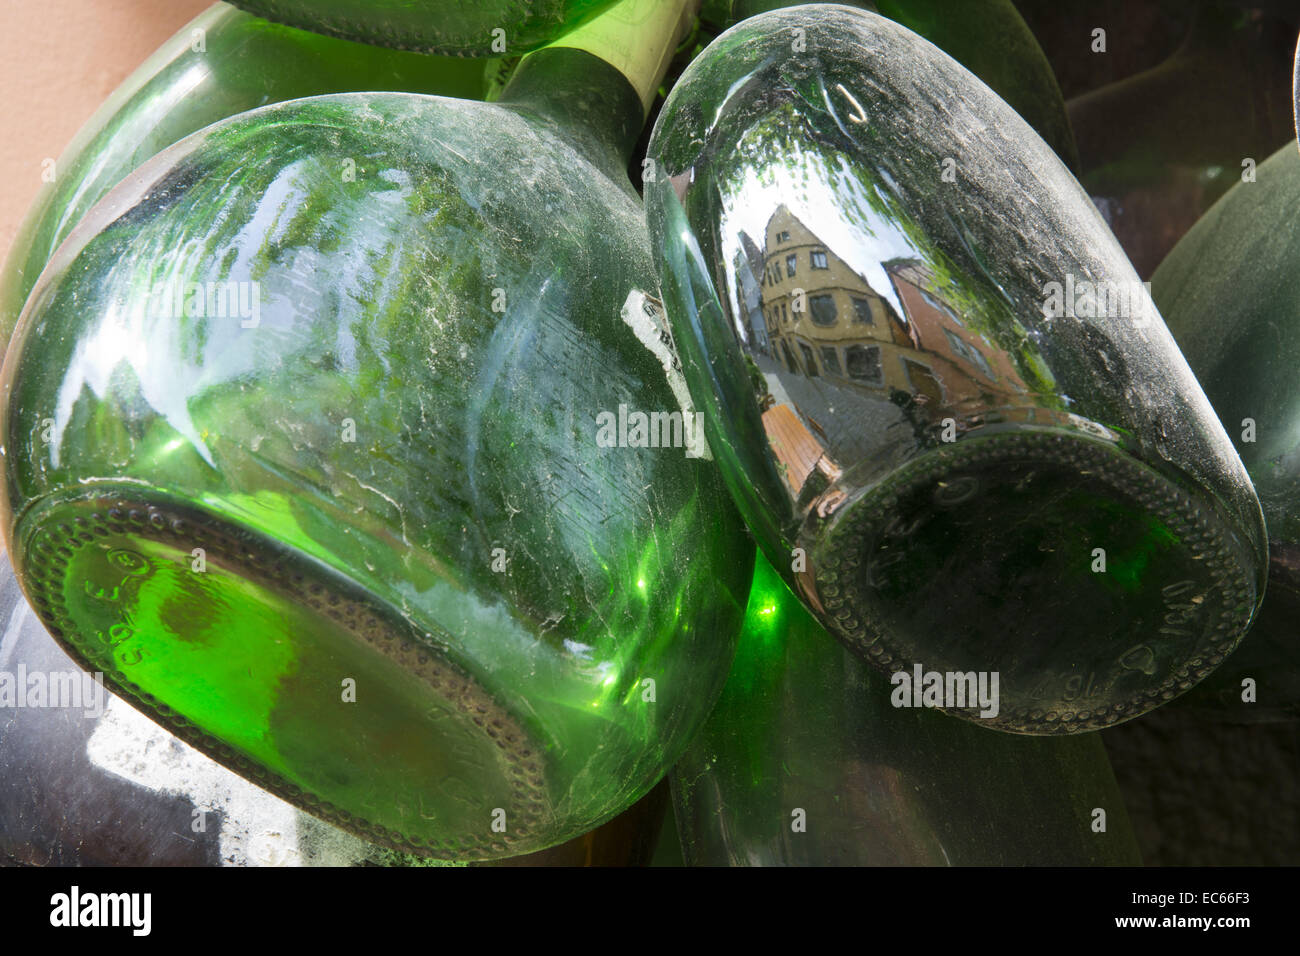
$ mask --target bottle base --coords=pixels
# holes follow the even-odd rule
[[[365,839],[403,851],[449,859],[484,859],[521,853],[547,844],[540,831],[549,813],[543,747],[505,705],[393,609],[341,574],[296,550],[185,503],[131,491],[43,503],[23,517],[15,536],[27,596],[50,632],[87,670],[101,672],[109,686],[193,746],[280,797]]]
[[[1106,444],[1058,431],[1018,429],[963,441],[931,453],[848,501],[822,523],[810,522],[804,532],[809,566],[802,590],[828,627],[861,656],[895,681],[900,706],[934,706],[999,730],[1033,735],[1091,731],[1135,717],[1193,687],[1233,650],[1250,621],[1258,598],[1245,549],[1215,512],[1173,481]]]

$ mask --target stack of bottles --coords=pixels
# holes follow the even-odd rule
[[[35,788],[113,788],[141,834],[221,802],[228,839],[101,850],[94,821],[69,809],[62,828],[32,812],[0,823],[5,855],[26,862],[225,861],[780,864],[1138,864],[1144,852],[1102,738],[1177,708],[1221,707],[1247,673],[1270,673],[1263,712],[1293,721],[1300,687],[1285,666],[1296,570],[1294,358],[1300,343],[1284,244],[1253,274],[1248,248],[1275,237],[1297,181],[1295,142],[1262,168],[1256,193],[1230,192],[1157,273],[1154,301],[1073,172],[1080,156],[1051,66],[1010,0],[895,0],[847,5],[649,0],[483,3],[242,0],[214,6],[140,68],[73,142],[21,230],[0,278],[0,326],[8,340],[0,388],[0,523],[13,571],[3,570],[10,649],[99,675],[117,709],[101,740],[126,739],[130,706],[188,756],[129,792],[118,777],[50,772]],[[86,759],[67,724],[28,718],[0,739],[0,766],[23,767],[32,745]],[[250,850],[257,814],[275,812],[312,838]]]

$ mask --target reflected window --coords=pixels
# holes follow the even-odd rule
[[[807,369],[807,373],[809,377],[817,377],[819,373],[813,351],[809,346],[803,343],[798,343],[804,359],[804,363]]]
[[[837,317],[837,311],[833,296],[829,294],[822,294],[809,297],[808,302],[812,320],[816,325],[826,327],[835,325]]]
[[[978,348],[962,339],[945,329],[944,331],[953,353],[975,366],[991,379],[996,378],[987,359]]]
[[[965,342],[948,330],[944,329],[944,334],[948,341],[951,351],[960,358],[973,363],[973,358]]]
[[[854,323],[859,324],[874,325],[875,323],[869,300],[854,296],[852,300],[854,312]]]
[[[829,374],[840,375],[841,373],[837,350],[833,347],[823,346],[821,350],[823,368]]]
[[[918,290],[923,298],[930,306],[946,315],[960,325],[964,325],[958,315],[947,304],[940,301],[926,291],[918,286]]]
[[[794,277],[796,274],[797,258],[797,254],[791,254],[786,257],[786,271],[787,277]]]
[[[853,345],[845,350],[845,361],[847,370],[850,377],[856,380],[883,385],[883,374],[880,359],[880,348],[876,346]]]
[[[789,347],[788,342],[782,340],[781,344],[783,354],[789,370],[790,374],[798,374],[798,368],[795,362],[794,357]]]
[[[810,253],[811,265],[811,269],[819,269],[823,270],[828,269],[828,261],[826,252],[823,250],[814,250]]]

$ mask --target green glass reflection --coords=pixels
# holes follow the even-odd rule
[[[590,829],[631,804],[655,783],[705,715],[725,676],[751,568],[742,530],[712,463],[679,445],[602,447],[598,416],[628,408],[682,421],[682,401],[656,346],[655,283],[642,211],[623,172],[644,115],[634,86],[602,58],[559,47],[527,57],[498,105],[399,93],[338,94],[279,103],[214,125],[162,153],[92,210],[62,246],[31,296],[5,364],[5,530],[23,586],[55,635],[178,733],[307,809],[388,846],[450,858],[481,859],[538,850]],[[149,580],[104,608],[91,596],[126,587],[120,561],[146,562]],[[104,656],[98,634],[129,646],[128,657]]]
[[[218,3],[178,32],[128,78],[85,125],[57,162],[57,179],[43,189],[19,229],[0,277],[0,341],[7,342],[30,290],[55,249],[90,207],[128,174],[159,151],[210,124],[246,110],[299,97],[344,91],[393,90],[481,99],[488,94],[500,69],[499,61],[484,62],[395,52],[329,38],[274,24]]]
[[[236,5],[268,19],[331,36],[397,49],[470,57],[523,53],[547,43],[614,4],[614,0],[377,0],[232,0]]]
[[[1044,740],[986,732],[939,713],[891,705],[891,687],[833,640],[803,608],[772,567],[759,556],[735,663],[718,705],[670,775],[686,863],[694,865],[1135,865],[1141,863],[1127,815],[1098,734]],[[1105,832],[1095,827],[1098,809],[1105,811]]]
[[[994,92],[917,35],[873,14],[830,6],[794,8],[751,18],[721,36],[691,64],[664,106],[648,148],[660,174],[647,188],[647,211],[674,341],[729,487],[765,554],[826,628],[886,675],[919,663],[928,670],[999,672],[1004,706],[993,726],[1020,733],[1077,733],[1132,718],[1187,690],[1221,662],[1246,629],[1263,592],[1264,534],[1259,507],[1242,464],[1139,280],[1080,186],[1043,142]]]

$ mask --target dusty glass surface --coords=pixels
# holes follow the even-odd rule
[[[609,819],[653,786],[706,714],[724,679],[749,582],[751,553],[714,465],[682,443],[607,447],[599,441],[600,414],[654,413],[682,428],[683,401],[654,322],[655,277],[641,209],[623,172],[643,116],[636,90],[611,66],[581,50],[547,49],[525,60],[499,105],[391,92],[304,98],[242,114],[191,136],[141,167],[84,218],[57,253],[28,302],[5,364],[3,419],[5,533],[21,583],[44,622],[76,657],[187,741],[296,804],[380,844],[451,859],[497,858],[553,845]]]
[[[499,63],[404,53],[333,39],[271,23],[219,2],[195,19],[157,50],[105,102],[58,158],[56,180],[43,189],[19,228],[0,277],[0,344],[8,341],[25,300],[52,253],[90,207],[132,170],[166,147],[212,123],[249,109],[295,98],[333,92],[390,90],[482,99]]]
[[[1263,607],[1241,645],[1216,674],[1186,700],[1188,706],[1210,707],[1223,717],[1243,721],[1300,718],[1300,500],[1300,270],[1300,236],[1295,227],[1295,210],[1300,207],[1300,150],[1293,141],[1258,166],[1255,181],[1237,184],[1183,237],[1153,276],[1153,295],[1239,451],[1257,489],[1267,521],[1270,559],[1268,588]],[[1252,679],[1254,702],[1243,700],[1245,678]]]
[[[881,671],[999,672],[1003,709],[984,725],[1024,733],[1079,732],[1131,718],[1187,690],[1215,667],[1241,637],[1263,593],[1266,542],[1259,506],[1243,466],[1144,288],[1083,190],[1040,138],[989,88],[932,45],[883,17],[843,7],[811,6],[760,15],[727,31],[690,66],[664,106],[649,147],[660,173],[647,190],[647,207],[668,315],[693,398],[705,411],[709,440],[745,517],[769,557],[824,625]],[[948,702],[950,710],[975,719],[973,709]]]
[[[1047,57],[1011,0],[859,0],[844,5],[883,15],[924,37],[977,75],[1021,115],[1071,168],[1078,167],[1078,153],[1059,87]],[[729,0],[727,26],[760,13],[800,5],[792,0]],[[706,7],[706,15],[713,14],[715,22],[724,19],[724,10],[711,11]]]

